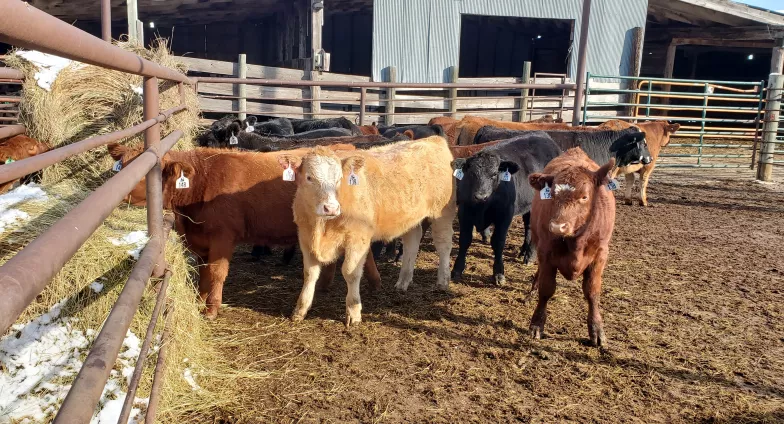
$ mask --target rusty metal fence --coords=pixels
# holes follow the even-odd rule
[[[18,124],[19,114],[19,105],[21,98],[19,95],[22,87],[23,73],[12,68],[0,67],[0,128],[7,126]],[[0,56],[0,61],[3,59]]]
[[[55,419],[56,423],[78,423],[90,421],[122,345],[123,340],[151,277],[163,278],[155,308],[130,385],[120,422],[127,421],[146,356],[159,315],[166,306],[166,290],[169,275],[163,250],[174,219],[170,215],[164,219],[162,203],[161,158],[184,134],[178,129],[161,139],[159,124],[186,108],[184,98],[181,105],[164,111],[159,111],[159,79],[177,82],[182,94],[184,84],[192,85],[193,81],[186,76],[147,60],[88,34],[21,1],[3,0],[0,16],[0,41],[17,47],[33,49],[89,64],[143,76],[143,122],[123,130],[87,139],[0,167],[0,182],[11,181],[59,162],[67,158],[144,131],[145,152],[107,181],[61,219],[20,251],[0,268],[0,334],[5,333],[27,307],[140,180],[146,176],[148,206],[147,215],[149,241],[144,248],[115,304],[106,320]],[[160,391],[163,363],[166,355],[166,329],[156,368],[146,422],[153,423]],[[17,124],[0,128],[0,138],[25,133],[25,127]],[[0,77],[15,79],[21,75],[3,68]]]

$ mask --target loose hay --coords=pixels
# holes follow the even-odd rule
[[[73,63],[61,71],[53,83],[51,92],[38,86],[34,77],[37,68],[17,54],[13,53],[7,57],[6,62],[26,75],[20,107],[20,123],[26,125],[28,135],[46,143],[55,148],[94,136],[121,130],[142,122],[143,100],[141,95],[142,77],[91,65]],[[105,149],[95,149],[45,169],[43,175],[43,183],[50,184],[69,178],[89,187],[98,187],[106,178],[112,162]],[[186,134],[174,149],[186,149],[194,147],[192,140],[199,123],[198,99],[194,90],[187,87],[184,91],[187,110],[179,112],[160,125],[162,137],[178,128]],[[116,42],[118,46],[163,66],[186,72],[187,66],[170,53],[165,39],[158,39],[149,50],[125,41]],[[180,105],[181,101],[177,83],[159,80],[161,111]],[[143,142],[143,134],[127,139],[124,143],[132,146]]]

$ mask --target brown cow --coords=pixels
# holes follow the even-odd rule
[[[282,181],[277,158],[279,152],[267,153],[234,152],[220,149],[199,148],[189,151],[173,151],[166,154],[162,161],[164,208],[176,211],[176,231],[185,237],[187,247],[201,259],[199,288],[200,296],[206,303],[205,317],[212,319],[216,317],[222,300],[222,290],[235,246],[240,243],[289,246],[297,242],[297,229],[293,219],[292,206],[295,190],[295,185]],[[113,143],[108,146],[111,156],[125,165],[138,155],[142,149],[132,149]],[[129,193],[128,202],[143,207],[146,203],[145,180],[143,180]],[[365,264],[365,271],[372,285],[380,288],[380,279],[371,255]],[[176,181],[182,177],[189,179],[189,188],[177,189]],[[322,282],[327,285],[334,272],[334,266],[326,270]],[[327,150],[353,150],[353,145],[331,146]],[[307,150],[292,150],[293,154],[304,154]]]
[[[49,150],[45,144],[38,141],[25,135],[17,135],[0,141],[0,165],[28,158],[45,152]],[[5,193],[20,183],[21,178],[11,181],[0,184],[0,194]]]
[[[566,279],[571,281],[583,275],[583,292],[589,307],[587,322],[590,342],[594,345],[606,346],[599,304],[603,271],[607,262],[615,217],[615,198],[607,186],[610,181],[610,174],[615,164],[614,158],[600,168],[579,148],[573,148],[551,161],[542,172],[529,175],[529,184],[540,193],[534,196],[531,213],[532,239],[537,248],[539,264],[533,287],[538,288],[539,300],[530,324],[531,336],[541,338],[547,317],[546,306],[556,289],[556,275],[559,271]]]
[[[633,125],[637,126],[641,131],[645,133],[647,145],[652,159],[648,165],[636,164],[624,167],[620,167],[616,169],[613,176],[621,175],[625,175],[624,194],[624,203],[628,205],[633,205],[632,193],[635,181],[635,174],[639,174],[641,183],[639,201],[641,206],[648,206],[647,195],[647,189],[650,178],[662,149],[669,144],[671,136],[680,129],[680,124],[670,124],[666,121],[661,121],[647,122],[636,124],[631,124],[624,121],[612,120],[607,123],[613,122],[615,126],[627,128]]]
[[[368,125],[358,126],[359,129],[362,135],[379,135],[380,133],[376,124],[376,122],[373,122],[372,125]]]
[[[346,152],[334,152],[318,146],[304,155],[292,152],[281,154],[279,160],[286,173],[295,170],[297,191],[294,201],[294,219],[297,225],[304,266],[304,285],[291,319],[298,321],[303,319],[312,305],[314,290],[321,266],[334,262],[341,253],[345,255],[342,271],[348,287],[346,302],[346,326],[361,321],[361,302],[358,283],[363,271],[357,266],[367,257],[372,240],[388,241],[403,235],[404,256],[396,289],[405,292],[413,279],[413,272],[422,234],[421,221],[430,219],[434,244],[439,255],[437,287],[448,290],[449,278],[449,261],[453,232],[452,225],[456,212],[451,165],[452,157],[445,139],[436,136],[414,141],[408,141],[364,151]]]
[[[457,135],[457,145],[467,145],[474,144],[474,140],[479,129],[485,126],[491,126],[516,130],[560,130],[573,128],[567,123],[558,123],[552,122],[552,116],[547,121],[544,117],[534,121],[519,123],[515,122],[501,121],[478,117],[470,116],[466,116],[456,125],[459,135]]]
[[[443,128],[445,135],[450,146],[456,145],[459,133],[457,129],[457,125],[460,121],[456,119],[449,117],[437,117],[432,119],[428,122],[428,126],[439,125]]]

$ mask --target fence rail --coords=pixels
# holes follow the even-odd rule
[[[143,76],[144,122],[123,130],[87,139],[0,167],[0,182],[10,181],[75,155],[120,139],[144,132],[146,150],[132,162],[107,181],[61,219],[20,251],[0,268],[0,334],[4,333],[139,181],[146,177],[148,205],[147,225],[150,238],[94,343],[55,419],[56,423],[88,422],[91,418],[118,354],[132,318],[138,308],[149,277],[163,278],[165,269],[164,249],[173,218],[163,219],[160,162],[163,156],[184,134],[177,129],[161,140],[159,124],[187,107],[183,104],[163,112],[159,112],[159,78],[178,83],[181,94],[184,84],[193,84],[192,80],[179,72],[161,66],[86,33],[19,0],[3,1],[3,12],[0,16],[0,41],[19,47],[38,50],[85,63]],[[155,385],[146,418],[147,422],[153,422],[160,389],[160,374],[155,374]],[[24,133],[26,128],[20,124],[0,127],[0,138]],[[0,79],[21,77],[17,71],[0,68]],[[167,297],[163,295],[158,297],[155,310],[160,311]],[[156,372],[161,369],[166,349],[161,348]],[[139,379],[131,381],[130,393],[136,390]],[[131,403],[126,403],[123,416],[127,418]],[[144,343],[148,345],[153,333],[149,330]],[[0,103],[10,101],[0,97]],[[137,361],[144,361],[144,354]]]

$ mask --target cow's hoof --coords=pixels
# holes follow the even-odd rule
[[[633,205],[633,201],[630,199],[625,199],[624,202],[625,205]]]
[[[400,281],[398,281],[395,286],[395,290],[400,293],[404,295],[407,291],[408,285],[403,283]]]
[[[495,285],[498,286],[503,286],[505,283],[506,282],[504,274],[495,274],[494,277]]]
[[[591,346],[602,348],[607,348],[607,340],[602,327],[598,328],[594,328],[589,334]]]
[[[450,291],[449,284],[448,282],[444,283],[437,283],[436,288],[439,291],[444,292],[448,292]]]
[[[451,274],[451,280],[454,282],[458,282],[462,281],[462,272],[455,272],[454,270]]]
[[[361,305],[356,305],[352,307],[347,307],[346,312],[346,319],[345,324],[346,328],[350,328],[352,324],[355,325],[362,321],[361,316]]]
[[[211,321],[216,319],[218,314],[218,309],[216,308],[208,308],[203,311],[204,318]]]
[[[291,317],[292,322],[301,322],[304,320],[305,316],[305,314],[304,313],[294,312]]]
[[[644,207],[648,207],[648,202],[646,201],[640,201],[640,206]]]
[[[542,338],[542,334],[543,332],[541,327],[537,325],[531,325],[529,328],[530,335],[532,339],[540,339]]]

